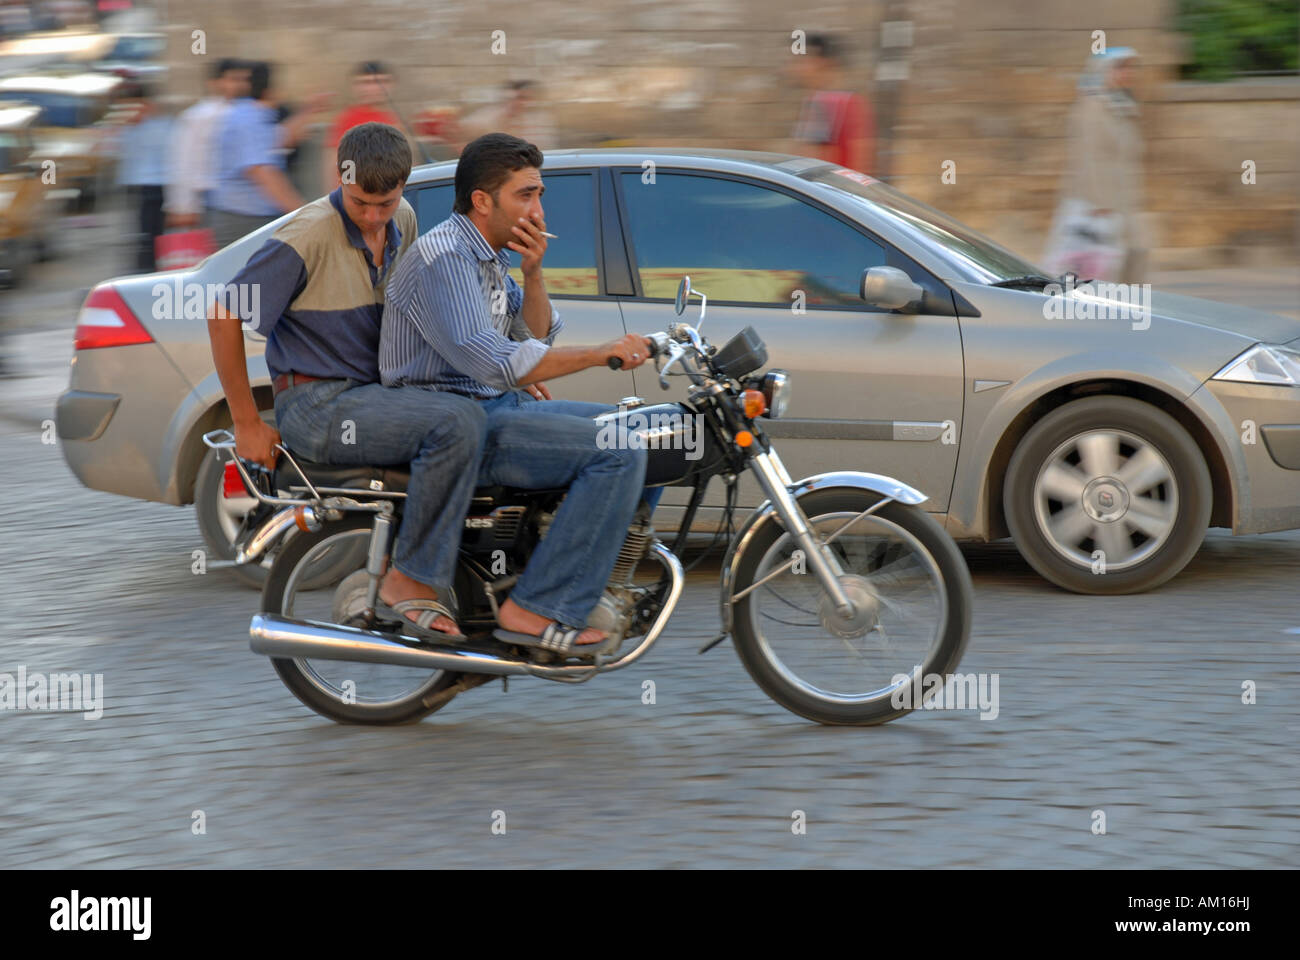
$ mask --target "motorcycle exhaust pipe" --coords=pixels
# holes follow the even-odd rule
[[[274,658],[337,660],[374,663],[504,676],[528,675],[549,678],[575,677],[591,673],[592,664],[568,664],[549,666],[507,660],[488,654],[397,641],[375,631],[260,612],[250,622],[250,647],[253,652]],[[649,554],[668,570],[670,577],[669,595],[651,627],[637,645],[625,653],[601,665],[601,672],[628,665],[646,653],[663,631],[679,600],[684,587],[684,574],[679,559],[658,541],[654,541]]]
[[[381,633],[358,628],[281,616],[268,613],[259,613],[253,617],[250,626],[250,647],[253,652],[276,658],[298,658],[375,663],[498,675],[521,675],[528,672],[524,664],[503,660],[487,654],[457,651],[452,648],[439,649],[396,641]]]

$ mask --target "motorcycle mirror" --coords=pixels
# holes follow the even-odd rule
[[[680,316],[684,311],[690,290],[690,279],[689,275],[684,275],[681,280],[676,294],[675,305],[675,313]]]

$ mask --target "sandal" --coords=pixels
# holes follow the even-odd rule
[[[441,616],[445,616],[455,624],[456,618],[454,612],[438,601],[425,598],[415,598],[383,605],[396,613],[403,622],[403,629],[408,629],[422,637],[439,641],[455,641],[467,639],[457,626],[455,632],[434,630],[431,625]],[[415,619],[408,618],[406,614],[413,611],[420,611]]]
[[[579,645],[575,642],[587,628],[583,627],[568,627],[554,621],[546,627],[540,636],[511,631],[501,628],[494,629],[493,636],[497,639],[506,643],[540,649],[567,657],[587,657],[608,652],[617,647],[620,638],[612,634],[595,643]]]

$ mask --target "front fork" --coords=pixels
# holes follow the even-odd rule
[[[833,553],[815,537],[808,524],[805,516],[790,492],[793,483],[776,450],[752,455],[751,460],[759,483],[785,527],[804,554],[815,577],[833,601],[840,616],[847,618],[854,616],[855,608],[843,591],[839,579],[843,571]]]

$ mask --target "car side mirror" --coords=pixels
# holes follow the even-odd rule
[[[860,296],[868,304],[889,309],[902,309],[920,302],[925,294],[923,288],[912,280],[902,269],[890,266],[875,266],[864,270],[861,281]]]

